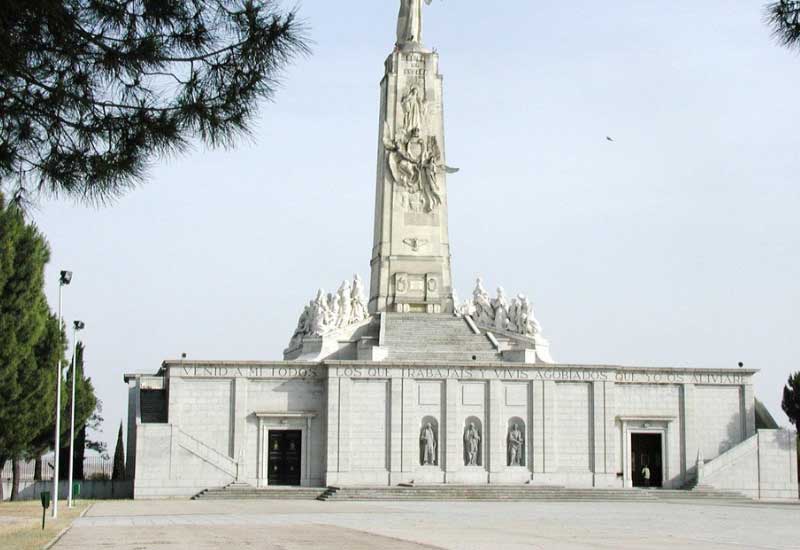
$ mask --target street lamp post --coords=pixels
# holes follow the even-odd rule
[[[58,516],[58,501],[59,467],[60,429],[61,395],[62,367],[61,354],[59,354],[57,365],[56,388],[57,399],[56,400],[56,414],[54,444],[54,474],[52,488],[52,500],[53,504],[52,513],[52,518],[56,519]],[[60,328],[63,322],[62,313],[62,295],[63,287],[70,284],[72,277],[72,272],[68,271],[61,271],[59,279],[59,305],[58,307]]]
[[[77,372],[77,332],[84,329],[85,325],[82,321],[76,320],[73,324],[73,346],[72,369],[71,407],[70,438],[70,450],[68,480],[68,507],[71,508],[74,506],[73,499],[73,481],[74,459],[75,411],[76,378]]]

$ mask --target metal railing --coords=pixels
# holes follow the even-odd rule
[[[111,479],[113,472],[113,460],[96,456],[84,458],[83,465],[84,475],[84,479]],[[20,481],[28,481],[34,479],[35,471],[35,461],[19,461],[19,473]],[[53,474],[53,457],[51,455],[43,458],[42,463],[42,480],[52,480]],[[0,477],[3,481],[10,481],[12,478],[12,465],[11,461],[7,461],[3,467]]]

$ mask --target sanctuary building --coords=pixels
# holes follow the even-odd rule
[[[488,292],[479,278],[470,299],[461,304],[454,296],[448,226],[447,176],[458,172],[447,164],[444,145],[443,90],[438,53],[423,46],[421,0],[402,0],[395,48],[387,59],[381,84],[374,241],[368,292],[358,275],[331,294],[321,291],[305,306],[281,362],[165,361],[155,375],[131,374],[124,376],[129,389],[128,467],[136,498],[188,496],[236,482],[259,488],[292,485],[313,487],[384,486],[403,484],[533,484],[613,488],[645,486],[684,488],[697,485],[741,492],[754,498],[798,498],[795,435],[787,430],[757,430],[753,386],[756,370],[661,368],[560,364],[554,361],[528,296]]]

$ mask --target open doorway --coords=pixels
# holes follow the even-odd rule
[[[658,433],[631,433],[631,463],[632,467],[631,476],[633,487],[662,487],[663,479],[662,435]],[[649,479],[647,479],[645,467],[649,472]]]

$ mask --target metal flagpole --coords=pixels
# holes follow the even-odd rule
[[[58,502],[60,446],[60,417],[61,407],[62,353],[59,353],[57,365],[56,388],[56,413],[54,443],[54,468],[52,488],[52,500],[53,504],[52,517],[55,520],[58,516]],[[59,281],[59,305],[58,307],[59,331],[63,325],[62,308],[62,295],[63,287],[70,284],[72,276],[72,272],[68,271],[61,271]]]
[[[73,330],[73,348],[71,374],[72,379],[71,396],[71,411],[70,434],[70,447],[68,478],[68,507],[73,508],[73,490],[72,486],[73,482],[74,456],[74,433],[75,411],[76,366],[77,334],[77,321]]]
[[[73,327],[73,346],[72,369],[71,407],[70,438],[70,450],[68,480],[68,507],[71,508],[74,506],[73,499],[73,481],[74,459],[75,452],[74,449],[75,423],[75,402],[77,366],[77,332],[83,329],[85,325],[82,321],[74,321]]]

